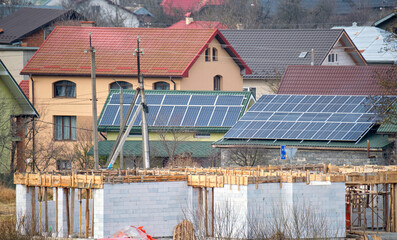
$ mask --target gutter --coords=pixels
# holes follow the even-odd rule
[[[340,151],[361,151],[366,152],[367,150],[367,148],[347,148],[339,147],[335,148],[325,147],[310,147],[290,146],[286,146],[289,147],[295,147],[301,150],[321,150]],[[280,149],[280,146],[270,146],[262,147],[264,146],[246,145],[212,145],[213,148],[246,148],[248,147],[266,149]],[[370,151],[381,152],[384,150],[377,148],[371,148]]]

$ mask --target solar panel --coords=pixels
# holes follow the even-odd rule
[[[147,118],[149,126],[170,126],[203,127],[231,127],[236,123],[243,109],[244,95],[224,95],[220,94],[216,95],[174,94],[146,94],[146,98],[149,111]],[[109,96],[109,101],[105,106],[98,125],[115,126],[119,126],[120,122],[119,110],[120,106],[120,94],[114,93]],[[128,93],[123,96],[123,103],[124,118],[130,105],[135,94]],[[139,114],[133,125],[141,125],[141,114]],[[139,96],[132,112],[134,112],[137,108],[136,104],[140,104],[140,98]]]
[[[376,114],[371,110],[370,103],[371,100],[364,96],[338,96],[300,95],[263,95],[251,108],[226,134],[224,138],[239,139],[262,139],[305,140],[333,140],[356,141],[367,132],[376,121]]]

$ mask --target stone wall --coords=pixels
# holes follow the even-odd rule
[[[257,163],[253,165],[283,165],[290,164],[294,165],[311,164],[321,164],[321,163],[337,165],[353,165],[357,166],[362,165],[383,165],[387,164],[382,152],[370,152],[371,158],[367,158],[367,151],[356,151],[324,150],[304,150],[298,149],[294,156],[292,160],[288,159],[282,160],[280,158],[280,148],[277,149],[260,149],[261,152],[257,162]],[[232,162],[230,162],[230,150],[226,149],[221,149],[221,166],[236,165]]]

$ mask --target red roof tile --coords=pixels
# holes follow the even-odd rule
[[[393,66],[288,66],[281,80],[280,86],[277,93],[280,94],[299,94],[322,95],[379,95],[384,94],[384,90],[379,83],[380,79],[392,78],[397,82],[397,75]]]
[[[163,7],[163,12],[167,14],[172,16],[175,15],[175,12],[179,11],[185,14],[189,12],[196,12],[198,11],[205,6],[210,5],[222,5],[224,2],[224,0],[163,0],[161,4]]]
[[[145,54],[141,58],[141,68],[146,76],[170,76],[170,71],[172,76],[186,77],[190,68],[214,38],[226,45],[225,49],[240,67],[246,69],[246,75],[252,72],[219,31],[212,29],[188,29],[120,28],[82,27],[56,27],[44,43],[22,70],[21,74],[46,75],[90,75],[90,53],[84,52],[89,49],[89,35],[91,31],[92,43],[96,50],[96,67],[98,75],[111,75],[136,76],[137,72],[136,57],[132,54],[137,46],[137,35],[141,40],[140,46]]]
[[[174,29],[228,29],[227,25],[224,24],[220,22],[212,21],[195,21],[187,25],[185,20],[182,20],[178,22],[169,27],[169,28]]]
[[[27,98],[29,98],[29,80],[22,80],[19,84],[20,87],[22,91],[23,91]]]

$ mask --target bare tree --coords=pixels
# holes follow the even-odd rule
[[[248,29],[254,29],[263,28],[265,21],[269,15],[269,5],[263,5],[260,1],[256,0],[245,1],[237,0],[225,0],[224,4],[220,6],[209,6],[205,8],[199,12],[194,14],[195,18],[199,20],[214,21],[218,21],[226,25],[230,28],[234,28],[238,25]]]
[[[92,132],[90,129],[89,131],[87,126],[87,129],[81,128],[77,132],[77,140],[73,147],[72,168],[83,169],[93,169],[94,167],[94,163],[93,156],[88,155],[89,150],[93,147]]]
[[[99,6],[93,6],[90,1],[77,2],[69,0],[62,0],[62,7],[65,9],[73,9],[79,13],[83,16],[88,20],[95,21],[96,26],[107,27],[126,27],[125,22],[127,19],[126,10],[122,10],[121,7],[113,6],[113,9],[109,8],[102,8]]]
[[[195,233],[196,240],[201,240],[208,239],[208,235],[210,231],[210,225],[214,227],[213,231],[215,239],[240,239],[245,236],[245,225],[246,223],[244,218],[242,218],[242,212],[237,208],[229,201],[225,201],[225,202],[217,204],[214,208],[214,213],[210,210],[206,210],[203,205],[199,205],[198,208],[183,208],[182,210],[184,218],[193,224]],[[214,222],[210,224],[205,219],[205,218],[213,215]]]
[[[302,5],[301,0],[281,0],[278,5],[277,12],[277,17],[275,20],[279,26],[279,28],[300,28],[300,24],[302,23],[304,18],[305,18],[306,12]]]
[[[224,162],[228,165],[247,166],[253,166],[263,164],[265,164],[263,155],[265,150],[257,148],[247,147],[243,147],[245,148],[236,148],[230,149]]]

